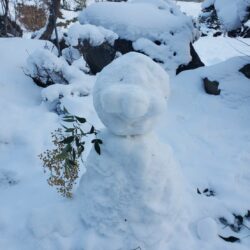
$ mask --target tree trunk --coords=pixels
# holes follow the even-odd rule
[[[44,32],[41,36],[40,39],[45,40],[51,40],[51,37],[56,25],[56,20],[59,14],[60,8],[60,0],[51,0],[50,6],[49,9],[49,17],[48,19],[46,28]]]

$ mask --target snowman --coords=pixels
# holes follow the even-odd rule
[[[98,76],[93,92],[93,100],[96,111],[101,120],[106,127],[98,136],[103,142],[100,157],[93,148],[87,160],[87,171],[81,178],[77,194],[81,204],[81,217],[84,225],[95,233],[95,240],[97,245],[91,248],[95,250],[130,250],[134,249],[157,250],[166,250],[167,243],[173,232],[175,223],[178,219],[182,206],[181,202],[183,194],[182,178],[177,165],[174,160],[170,148],[159,140],[153,130],[166,108],[166,102],[169,96],[169,78],[167,73],[157,64],[148,57],[138,53],[132,52],[118,58],[105,68]]]

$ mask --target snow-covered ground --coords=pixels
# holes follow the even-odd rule
[[[227,59],[238,56],[250,56],[250,39],[233,38],[221,36],[217,37],[213,37],[209,36],[207,37],[202,37],[197,41],[194,44],[194,46],[201,59],[204,63],[205,65],[209,66],[218,63],[222,62]]]
[[[177,0],[177,5],[179,5],[181,10],[186,13],[186,14],[195,18],[196,18],[200,15],[201,11],[201,3],[192,2],[178,1]]]
[[[216,38],[207,36],[201,38],[194,45],[201,58],[208,67],[183,72],[177,76],[172,76],[170,80],[171,94],[165,113],[157,130],[157,134],[163,143],[169,144],[173,149],[175,159],[179,164],[187,183],[186,197],[184,199],[183,216],[168,244],[167,250],[248,250],[250,245],[250,231],[245,227],[237,234],[228,227],[224,228],[217,218],[224,217],[232,224],[234,220],[233,213],[244,216],[250,208],[250,165],[250,87],[249,80],[238,70],[249,61],[249,57],[242,55],[249,54],[249,47],[237,40],[221,36]],[[9,250],[118,250],[111,241],[109,249],[103,247],[92,232],[85,230],[82,221],[78,217],[79,209],[74,201],[64,199],[45,182],[49,174],[44,174],[38,155],[52,145],[50,133],[60,126],[61,118],[53,111],[49,109],[49,104],[43,101],[42,89],[36,86],[23,72],[28,56],[33,52],[46,46],[44,41],[20,39],[6,39],[0,38],[0,190],[0,249]],[[103,127],[92,104],[92,96],[67,95],[60,101],[71,113],[85,117],[99,129]],[[204,77],[219,81],[221,92],[219,96],[205,94],[202,81]],[[198,3],[179,3],[191,15],[197,16]],[[219,238],[218,234],[226,237],[231,235],[242,239],[240,243],[230,243]],[[202,193],[205,189],[214,192],[215,196],[207,196],[208,192]],[[250,228],[250,221],[245,220],[246,226]],[[87,152],[91,148],[87,145]]]

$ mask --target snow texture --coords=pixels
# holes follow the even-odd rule
[[[184,214],[171,230],[167,227],[166,236],[167,245],[163,244],[159,250],[249,250],[250,241],[249,232],[245,227],[237,234],[228,227],[224,228],[217,218],[224,217],[232,224],[234,220],[232,213],[244,215],[249,208],[250,200],[250,171],[249,167],[250,159],[250,111],[250,87],[249,80],[238,70],[249,62],[249,57],[241,55],[247,53],[248,48],[238,41],[234,42],[225,36],[215,38],[207,36],[195,43],[196,49],[209,66],[180,73],[178,76],[170,75],[171,95],[168,101],[168,112],[163,114],[162,122],[158,124],[156,131],[162,142],[155,141],[157,137],[149,133],[145,136],[138,136],[146,142],[151,141],[153,146],[143,147],[134,141],[134,136],[123,137],[126,157],[124,163],[131,159],[135,162],[146,162],[154,157],[153,155],[145,158],[143,152],[153,151],[159,158],[164,157],[164,163],[168,161],[170,154],[162,155],[156,149],[168,150],[167,143],[171,146],[174,157],[180,164],[181,170],[189,184],[182,199]],[[116,240],[110,240],[108,245],[107,238],[87,226],[81,218],[85,218],[83,205],[77,200],[78,195],[72,200],[65,200],[59,196],[57,192],[46,184],[47,174],[43,173],[42,163],[36,155],[52,147],[51,132],[61,126],[61,117],[47,108],[41,96],[42,89],[35,85],[32,80],[23,73],[28,55],[45,46],[45,41],[14,38],[8,39],[0,38],[0,173],[0,248],[6,250],[112,250],[149,249],[139,242],[147,234],[149,239],[156,239],[156,232],[150,233],[146,224],[133,230],[140,236],[132,247],[120,246],[122,234],[118,235]],[[91,91],[89,96],[68,95],[61,98],[61,105],[66,107],[72,114],[87,118],[99,131],[104,126],[98,118],[93,105]],[[212,96],[205,93],[202,80],[204,77],[219,81],[220,96]],[[241,238],[241,243],[232,243],[221,240],[217,234],[227,237],[232,235]],[[215,196],[208,197],[202,194],[197,194],[197,188],[202,191],[206,188],[215,190]],[[104,143],[101,150],[108,150],[113,146],[115,152],[119,151],[115,144]],[[100,134],[104,140],[106,135],[116,141],[114,135],[107,131]],[[136,147],[139,159],[133,153],[129,154],[130,146]],[[98,196],[100,202],[109,198],[103,189],[104,197]],[[120,225],[127,230],[126,221],[119,220]],[[91,143],[86,141],[87,155]],[[154,176],[151,171],[147,176],[154,180]],[[137,171],[129,166],[133,176]],[[84,165],[82,165],[80,175],[84,174]],[[250,222],[246,219],[245,224],[250,228]],[[144,169],[152,171],[154,166]],[[120,183],[116,182],[114,187],[118,188]],[[95,199],[95,192],[91,190],[91,194]],[[158,209],[158,204],[154,205],[153,210]],[[70,88],[70,84],[61,86]],[[101,170],[106,166],[99,165]],[[161,227],[166,220],[162,219]]]
[[[111,30],[117,34],[120,38],[129,40],[134,42],[133,47],[137,50],[143,52],[156,61],[162,63],[165,68],[169,70],[175,69],[181,64],[186,64],[191,60],[189,44],[196,39],[198,35],[197,31],[194,27],[191,17],[188,17],[182,13],[177,5],[169,1],[150,1],[141,0],[126,3],[122,2],[116,3],[105,2],[93,4],[83,10],[79,16],[79,21],[82,25],[87,23],[98,26],[102,26],[107,29]]]
[[[113,32],[102,27],[98,27],[94,25],[88,24],[82,25],[78,23],[76,23],[70,27],[68,32],[67,35],[68,35],[66,39],[67,43],[72,46],[77,46],[79,42],[86,40],[93,46],[97,46],[100,45],[106,41],[113,45],[114,41],[118,38],[118,35]]]

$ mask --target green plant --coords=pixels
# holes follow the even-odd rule
[[[250,227],[246,225],[247,221],[249,221],[250,219],[250,210],[248,210],[245,215],[241,216],[243,215],[235,214],[233,213],[234,218],[234,222],[232,223],[229,222],[225,217],[221,217],[220,216],[219,221],[224,227],[228,227],[235,233],[239,233],[242,229],[243,228],[248,229],[246,230],[250,231]],[[233,236],[226,237],[219,235],[219,237],[225,241],[233,243],[236,242],[240,242],[241,240],[240,238]],[[250,235],[247,235],[245,238],[250,236]]]
[[[50,175],[47,181],[50,186],[56,186],[59,193],[65,197],[72,198],[72,190],[78,176],[79,170],[79,160],[82,160],[82,155],[85,148],[85,144],[84,137],[91,135],[95,137],[92,141],[94,148],[98,155],[102,154],[101,153],[101,147],[102,141],[96,137],[98,132],[92,124],[91,127],[87,132],[82,131],[81,125],[87,122],[85,118],[80,117],[72,115],[64,108],[64,114],[63,121],[66,123],[72,124],[72,126],[68,126],[62,125],[62,128],[59,128],[52,133],[52,142],[55,146],[52,150],[47,150],[38,156],[43,162],[44,173],[45,172],[49,171]]]

